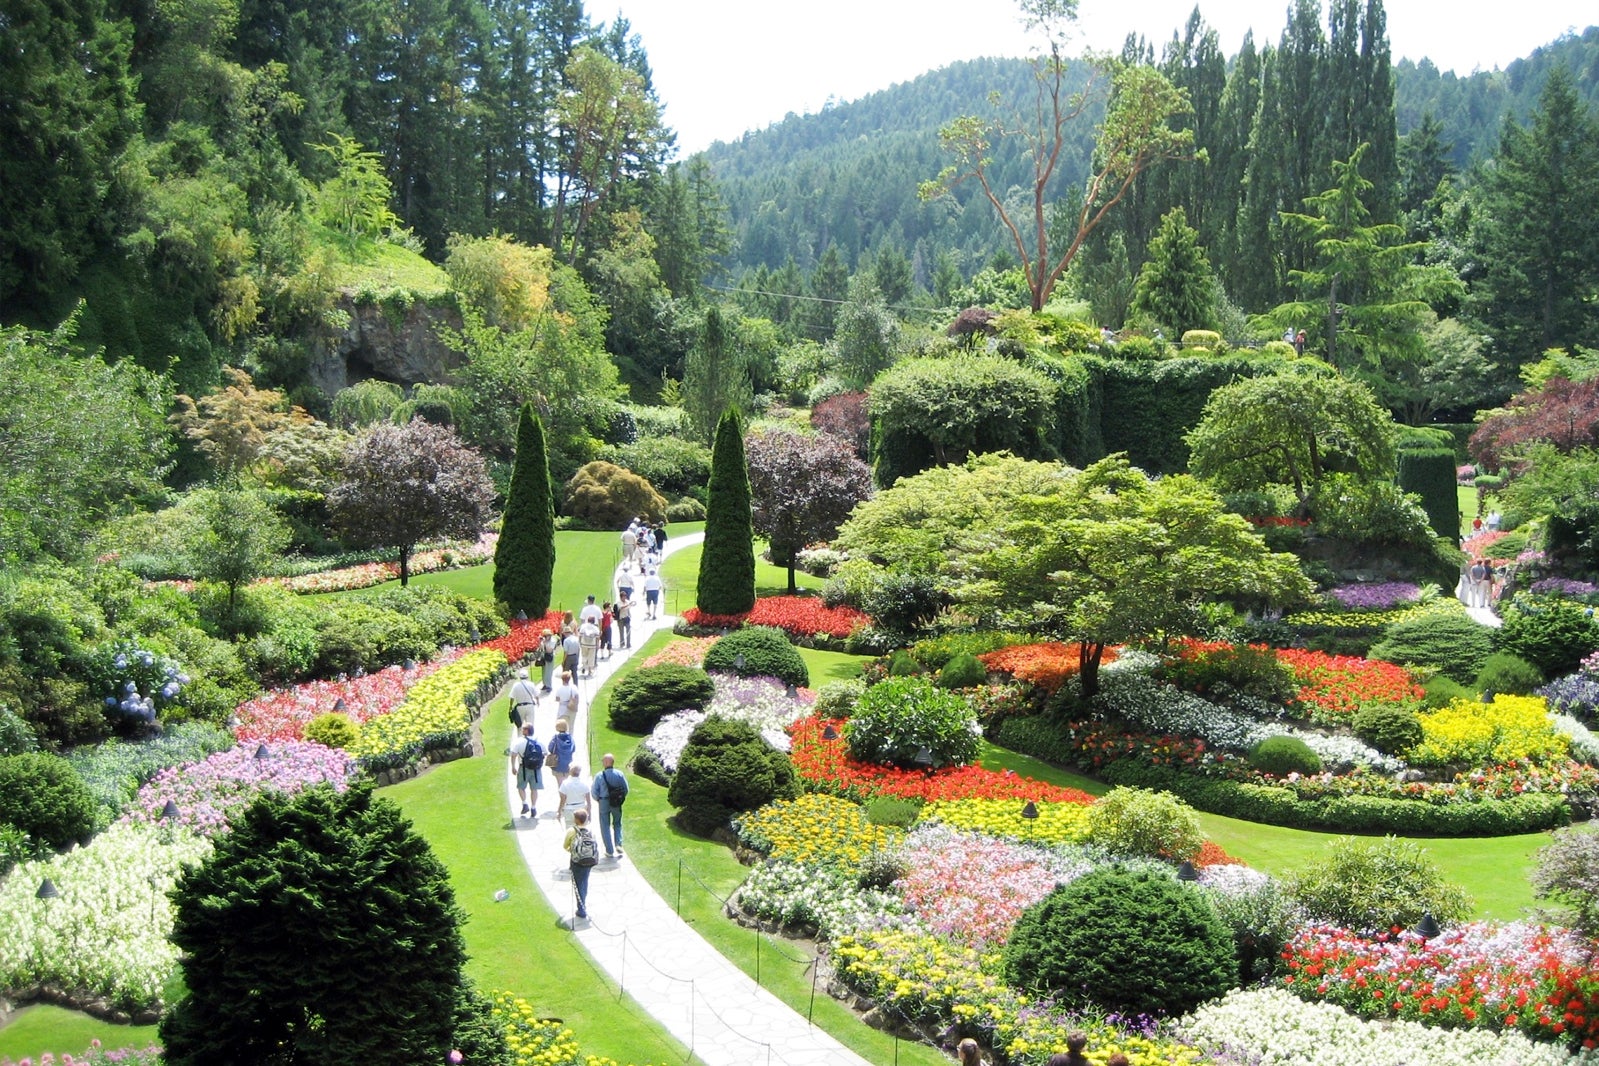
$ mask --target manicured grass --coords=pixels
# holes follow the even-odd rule
[[[668,557],[663,563],[661,576],[665,582],[668,612],[680,615],[682,611],[694,606],[701,554],[701,545],[693,545]],[[769,564],[760,559],[760,553],[766,549],[763,542],[757,542],[755,549],[757,553],[755,580],[757,597],[788,595],[787,569]],[[825,584],[825,580],[801,571],[796,571],[796,584],[801,591],[818,590]]]
[[[35,1062],[46,1052],[52,1053],[59,1059],[65,1054],[79,1056],[90,1048],[93,1041],[99,1040],[104,1050],[143,1049],[159,1043],[156,1026],[115,1025],[82,1013],[47,1004],[37,1004],[18,1011],[0,1031],[0,1059],[32,1058]]]
[[[894,1038],[862,1024],[849,1009],[813,985],[814,970],[802,945],[758,934],[737,924],[722,913],[722,901],[749,873],[726,846],[682,833],[666,821],[673,811],[666,799],[667,789],[631,774],[625,831],[628,857],[663,898],[676,905],[680,915],[728,959],[801,1014],[809,1014],[815,1023],[870,1062],[911,1066],[948,1066],[949,1059],[930,1048],[902,1040],[896,1050]],[[642,737],[611,731],[606,720],[609,684],[595,701],[589,732],[594,750],[615,752],[619,761],[626,759]],[[654,635],[615,676],[622,676],[673,638],[665,632]],[[803,651],[813,670],[841,668],[841,664],[811,659],[820,653]]]
[[[573,1030],[585,1052],[609,1056],[623,1063],[682,1061],[687,1052],[630,997],[618,998],[618,987],[570,938],[559,917],[534,884],[515,839],[515,830],[507,814],[504,786],[506,760],[494,754],[439,765],[419,777],[383,790],[380,794],[398,803],[449,870],[456,898],[466,915],[463,931],[469,956],[466,972],[481,991],[508,990],[528,1000],[540,1016],[559,1017]],[[497,699],[483,713],[492,738],[498,736],[495,726],[505,720],[505,700]],[[502,888],[510,893],[507,902],[496,902],[493,897]],[[499,739],[488,750],[499,751]]]

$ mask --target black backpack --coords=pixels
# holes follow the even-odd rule
[[[628,787],[624,777],[612,768],[607,768],[601,771],[600,778],[605,781],[606,789],[605,801],[610,807],[620,809],[623,805],[628,793]]]
[[[544,757],[544,750],[535,737],[529,736],[526,739],[522,757],[524,767],[530,765],[537,767],[543,763]]]

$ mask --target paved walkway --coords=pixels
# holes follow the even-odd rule
[[[547,773],[536,820],[517,817],[521,804],[507,768],[506,802],[518,830],[518,842],[535,882],[582,946],[618,984],[708,1066],[867,1066],[866,1062],[754,982],[681,920],[626,858],[602,861],[591,872],[588,900],[589,920],[574,920],[575,903],[568,873],[568,856],[561,846],[565,833],[552,813],[558,801]],[[597,664],[595,678],[582,680],[584,706],[572,728],[577,752],[588,752],[589,705],[595,692],[632,652],[618,649],[612,659]],[[642,619],[642,606],[634,606],[633,649],[641,647],[657,629],[669,628],[675,618]],[[544,743],[553,734],[556,715],[548,698],[534,714],[536,736]],[[670,538],[665,554],[700,542],[702,534]],[[624,822],[624,836],[660,831],[658,826]],[[593,768],[581,762],[582,777],[591,781]],[[484,728],[510,728],[487,720]],[[484,746],[494,751],[495,745],[486,737]],[[668,588],[665,602],[674,603]]]

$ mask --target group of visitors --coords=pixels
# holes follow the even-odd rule
[[[1067,1051],[1054,1054],[1047,1061],[1046,1066],[1091,1066],[1091,1060],[1084,1053],[1088,1040],[1087,1034],[1080,1030],[1074,1030],[1067,1035]],[[957,1045],[957,1061],[960,1066],[981,1066],[982,1062],[980,1045],[973,1039],[965,1038]],[[1124,1053],[1114,1052],[1105,1061],[1107,1066],[1129,1066],[1129,1060]]]
[[[1485,559],[1479,556],[1473,559],[1462,575],[1457,591],[1457,598],[1468,607],[1481,608],[1489,607],[1493,599],[1493,590],[1496,573],[1494,567]]]
[[[646,568],[658,567],[667,539],[664,523],[651,524],[646,516],[637,516],[621,534],[623,562]]]

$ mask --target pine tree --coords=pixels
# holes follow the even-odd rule
[[[736,410],[729,408],[718,423],[713,451],[704,538],[698,581],[697,608],[708,614],[735,614],[749,611],[755,603],[755,567],[750,482],[744,446],[742,422]]]
[[[1149,245],[1149,255],[1138,277],[1134,308],[1171,332],[1175,339],[1191,329],[1216,329],[1216,297],[1215,284],[1208,259],[1199,244],[1197,231],[1189,227],[1183,207],[1175,207],[1162,218],[1159,230]]]
[[[551,601],[555,553],[554,494],[550,478],[547,449],[542,421],[527,403],[521,411],[513,471],[495,555],[494,591],[496,599],[506,604],[512,612],[524,612],[531,618],[541,617],[548,609]]]

